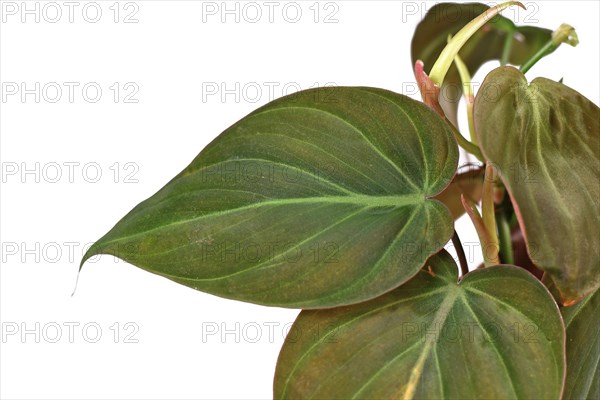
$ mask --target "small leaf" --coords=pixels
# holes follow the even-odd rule
[[[439,398],[476,399],[510,399],[517,398],[558,399],[561,395],[565,371],[564,330],[558,307],[544,286],[528,272],[513,266],[496,266],[468,273],[458,284],[457,269],[451,255],[443,251],[430,259],[423,270],[405,285],[371,301],[335,309],[302,311],[290,331],[280,354],[274,380],[274,397],[278,399],[316,398],[355,399],[435,399]]]
[[[443,190],[454,176],[458,160],[458,148],[446,123],[426,106],[405,96],[375,88],[330,87],[300,92],[274,101],[247,116],[229,128],[203,150],[189,166],[152,197],[139,204],[89,250],[83,261],[96,254],[112,254],[139,267],[196,289],[224,297],[268,305],[309,308],[346,304],[373,298],[400,285],[416,274],[429,256],[439,250],[453,234],[452,218],[446,207],[431,198]]]
[[[536,78],[529,84],[523,74],[513,67],[499,67],[488,74],[476,96],[475,109],[475,126],[481,148],[486,159],[497,167],[513,203],[532,261],[541,269],[549,273],[561,294],[563,305],[571,304],[600,286],[600,184],[600,109],[588,99],[565,85],[543,78]]]
[[[596,290],[576,305],[562,308],[562,312],[567,332],[566,352],[567,356],[567,372],[564,395],[564,399],[600,399],[600,290]]]
[[[511,64],[520,65],[526,61],[540,50],[552,37],[552,30],[529,26],[518,27],[509,19],[499,15],[491,19],[489,23],[475,33],[460,50],[459,55],[466,65],[470,74],[474,76],[478,69],[487,61],[501,59],[507,36],[512,35],[508,60]],[[432,7],[418,25],[413,36],[411,47],[412,65],[418,60],[423,60],[425,71],[429,75],[436,61],[446,46],[449,35],[453,36],[472,20],[487,10],[489,6],[479,3],[440,3]],[[450,121],[457,127],[457,111],[462,92],[461,80],[457,68],[453,65],[446,75],[440,92],[439,101]]]

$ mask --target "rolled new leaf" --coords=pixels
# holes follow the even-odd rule
[[[475,127],[481,149],[487,161],[496,166],[511,198],[533,262],[552,277],[565,305],[571,304],[600,286],[600,156],[600,109],[594,103],[566,85],[544,78],[536,78],[530,84],[521,72],[512,67],[499,67],[488,74],[477,94],[474,108]]]
[[[335,309],[302,311],[292,327],[280,353],[274,380],[274,398],[282,399],[559,399],[562,392],[565,370],[565,337],[563,323],[557,306],[547,289],[531,274],[515,266],[496,266],[470,272],[459,283],[456,264],[447,252],[443,251],[430,259],[420,273],[400,288],[367,302]]]
[[[433,66],[430,72],[430,78],[438,87],[442,85],[446,74],[451,65],[453,64],[460,50],[468,40],[502,10],[515,5],[520,7],[526,9],[524,5],[518,1],[507,1],[489,8],[483,13],[472,20],[463,27],[455,35],[449,36],[449,42],[442,51],[436,62]]]
[[[426,106],[405,96],[384,90],[371,88],[331,87],[304,91],[273,101],[234,124],[205,148],[190,165],[153,196],[139,204],[94,245],[81,262],[96,254],[111,254],[139,267],[196,289],[224,297],[268,305],[303,308],[329,307],[367,300],[399,286],[417,273],[427,258],[441,248],[453,234],[453,219],[447,208],[432,198],[443,190],[454,177],[458,160],[457,145],[444,121]]]
[[[508,62],[514,65],[520,65],[528,60],[548,43],[552,37],[552,30],[529,26],[517,26],[508,18],[497,15],[471,37],[461,49],[459,53],[472,77],[484,63],[491,60],[501,60],[505,52]],[[479,3],[440,3],[432,7],[418,25],[413,36],[411,47],[412,65],[418,60],[423,60],[425,71],[428,75],[436,61],[446,46],[449,35],[453,36],[475,18],[488,10],[489,6]],[[439,101],[449,119],[457,126],[457,111],[462,92],[462,84],[457,68],[453,65],[446,75],[440,91]]]

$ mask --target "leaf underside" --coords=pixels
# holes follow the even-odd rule
[[[290,331],[280,354],[274,381],[274,397],[278,399],[299,398],[330,399],[381,399],[386,398],[419,399],[454,398],[467,399],[484,398],[488,399],[531,398],[558,399],[561,394],[564,376],[564,329],[557,306],[544,286],[528,272],[513,266],[498,266],[470,272],[457,284],[457,268],[450,255],[443,251],[430,259],[420,273],[400,288],[367,302],[335,309],[302,311]]]
[[[600,286],[600,131],[600,109],[588,99],[565,85],[543,78],[536,78],[529,84],[521,72],[511,67],[500,67],[489,73],[476,96],[474,111],[475,127],[485,159],[496,166],[513,202],[526,241],[529,254],[534,263],[549,274],[556,286],[565,305],[571,304]]]
[[[458,161],[458,149],[451,132],[443,121],[424,105],[405,96],[381,89],[350,87],[330,87],[299,92],[267,104],[230,127],[204,149],[189,166],[153,196],[138,205],[90,249],[83,261],[96,254],[111,254],[139,267],[196,289],[224,297],[268,305],[309,308],[342,305],[373,298],[400,285],[415,275],[428,257],[440,249],[452,235],[453,226],[451,214],[440,202],[429,199],[443,190],[453,178]]]
[[[517,26],[509,19],[501,15],[497,15],[491,19],[489,23],[473,35],[462,48],[459,55],[467,67],[472,77],[486,61],[501,60],[507,35],[512,35],[511,46],[507,62],[514,65],[521,65],[536,53],[551,39],[552,31],[547,29],[530,26]],[[489,6],[479,3],[440,3],[431,8],[416,28],[411,45],[412,65],[419,59],[423,61],[425,72],[429,73],[447,43],[448,35],[455,35],[459,30],[473,19],[488,10]],[[462,93],[462,85],[457,68],[454,64],[448,72],[445,78],[440,92],[439,101],[448,118],[457,126],[457,112]],[[510,17],[512,13],[508,10],[503,13]]]
[[[483,189],[483,185],[484,169],[478,168],[457,174],[449,186],[442,192],[433,198],[443,203],[449,210],[455,220],[461,217],[465,212],[461,199],[461,194],[476,204],[481,200]]]

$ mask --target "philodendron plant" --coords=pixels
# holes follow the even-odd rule
[[[600,398],[600,153],[599,107],[563,82],[524,76],[531,66],[563,44],[577,45],[575,29],[563,24],[554,31],[515,24],[497,13],[510,6],[523,6],[513,1],[490,8],[482,4],[437,4],[417,27],[412,43],[412,60],[423,103],[387,90],[368,87],[330,87],[307,90],[275,100],[236,122],[202,150],[192,163],[155,194],[135,207],[86,253],[81,264],[96,254],[109,254],[186,286],[220,296],[263,305],[302,309],[281,350],[274,379],[274,398],[487,398]],[[466,211],[479,235],[484,264],[470,272],[453,222]],[[502,65],[489,72],[475,95],[470,81],[477,68],[493,59]],[[466,173],[458,173],[459,146],[482,162]],[[458,101],[465,98],[468,124],[462,136],[457,127]],[[442,248],[452,239],[459,263]],[[444,18],[451,10],[456,18]]]

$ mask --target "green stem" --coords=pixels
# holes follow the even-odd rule
[[[458,145],[468,152],[474,155],[479,160],[483,162],[484,160],[483,154],[481,152],[480,148],[476,145],[470,142],[466,139],[462,135],[447,117],[445,119],[447,123],[450,127],[454,135],[454,136],[458,143]]]
[[[506,65],[508,62],[512,48],[513,40],[513,33],[511,32],[507,32],[506,35],[507,35],[504,44],[503,50],[500,61],[502,66]]]
[[[472,79],[468,70],[468,69],[458,54],[455,58],[455,64],[459,73],[466,103],[466,106],[468,125],[471,142],[477,146],[477,139],[475,134],[474,123],[474,116],[473,112],[474,100],[474,94],[472,86]]]
[[[532,67],[541,59],[545,56],[551,52],[556,48],[555,44],[551,41],[549,41],[536,53],[527,61],[521,65],[520,70],[524,74]]]
[[[498,245],[497,224],[495,216],[495,207],[493,197],[495,176],[494,167],[488,163],[485,168],[484,180],[482,194],[482,202],[481,209],[482,219],[490,238],[492,244]]]
[[[505,264],[514,264],[514,257],[512,245],[511,234],[510,229],[505,210],[499,209],[496,213],[496,218],[498,226],[499,240],[499,244],[500,248],[499,250],[501,262]]]

